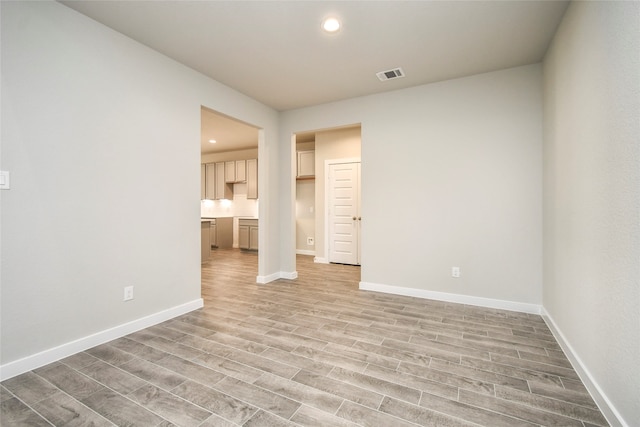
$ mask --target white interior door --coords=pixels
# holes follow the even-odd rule
[[[330,164],[328,179],[328,210],[329,262],[358,265],[360,264],[360,226],[361,222],[360,211],[360,162]]]

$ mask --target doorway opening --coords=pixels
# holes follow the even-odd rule
[[[258,253],[259,249],[258,235],[259,219],[258,174],[258,149],[261,132],[259,128],[205,107],[201,106],[201,200],[202,244],[202,263],[216,263],[215,251],[236,251],[258,259],[248,260],[247,266],[257,277],[260,270]],[[205,230],[207,223],[209,227]]]
[[[311,256],[315,263],[329,264],[334,263],[360,265],[360,233],[361,215],[359,211],[360,196],[359,175],[359,167],[361,155],[361,128],[360,123],[341,127],[295,133],[294,139],[295,159],[295,210],[296,256]],[[336,213],[344,217],[344,212],[336,212],[336,208],[342,209],[342,204],[336,204],[336,198],[344,197],[343,190],[335,187],[330,179],[330,165],[348,163],[358,163],[357,172],[358,186],[350,190],[358,209],[357,213],[349,215],[349,227],[344,222],[335,230],[336,222],[332,220]],[[349,249],[355,256],[348,259],[333,256],[345,249],[343,241],[334,237],[346,231],[351,242]],[[351,220],[354,215],[356,220]]]

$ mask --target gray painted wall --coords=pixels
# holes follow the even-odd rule
[[[334,127],[356,123],[361,123],[362,193],[362,281],[373,283],[534,304],[542,303],[542,121],[541,68],[538,64],[377,95],[285,112],[281,122],[282,163],[290,157],[290,134],[302,131]],[[292,183],[286,175],[283,179],[283,242],[290,242],[282,256],[285,270],[294,269],[292,205],[291,201]],[[457,280],[451,277],[451,266],[460,266],[463,276]]]
[[[268,178],[266,170],[277,170],[277,157],[270,154],[269,145],[276,145],[278,113],[151,50],[56,2],[2,2],[2,170],[11,171],[11,189],[1,191],[1,365],[7,364],[200,298],[200,194],[200,108],[202,104],[263,128],[260,176],[261,190],[277,198],[277,180]],[[267,233],[261,237],[261,275],[279,272],[278,250],[267,250],[274,239]],[[267,223],[277,222],[276,212],[263,203],[260,216]],[[123,287],[134,285],[134,300],[123,303]]]
[[[636,2],[572,2],[544,61],[545,185],[544,213],[545,229],[544,307],[589,372],[590,378],[615,406],[621,417],[631,426],[640,424],[640,309],[640,4]]]

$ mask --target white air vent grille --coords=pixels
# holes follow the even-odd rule
[[[399,78],[406,76],[401,68],[396,68],[391,70],[383,71],[376,73],[376,74],[380,81],[384,81]]]

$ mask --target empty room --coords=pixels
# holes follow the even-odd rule
[[[270,426],[634,426],[640,424],[640,14],[639,2],[607,1],[267,1],[1,1],[0,268],[0,425]],[[227,146],[225,139],[240,129],[248,134]]]

